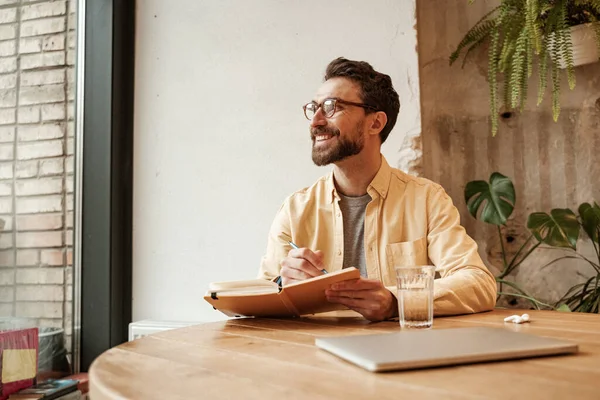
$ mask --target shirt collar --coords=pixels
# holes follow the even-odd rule
[[[368,186],[367,191],[372,197],[374,197],[371,192],[374,190],[380,197],[386,198],[388,192],[391,174],[391,168],[382,154],[381,157],[381,165],[376,175]],[[333,170],[328,174],[326,182],[327,193],[331,193],[331,201],[340,200],[340,198],[335,187],[333,176]]]

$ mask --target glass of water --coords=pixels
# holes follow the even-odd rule
[[[408,328],[427,329],[432,327],[433,319],[433,290],[435,270],[435,266],[429,265],[422,265],[420,266],[399,266],[395,268],[397,281],[397,294],[400,326],[403,328]]]

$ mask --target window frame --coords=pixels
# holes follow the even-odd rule
[[[94,359],[110,348],[127,341],[129,324],[132,318],[132,221],[134,76],[135,0],[78,0],[77,9],[78,22],[77,33],[75,165],[74,247],[73,296],[73,372],[86,372]]]

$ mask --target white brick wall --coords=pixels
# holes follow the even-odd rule
[[[32,123],[36,123],[40,121],[40,106],[31,106],[29,107],[20,107],[18,110],[17,119],[18,123],[23,124]]]
[[[38,176],[38,160],[32,161],[20,161],[16,163],[15,170],[15,176],[18,178],[30,178]]]
[[[65,79],[65,74],[63,70],[58,69],[58,70],[35,71],[31,72],[21,72],[21,86],[32,86],[54,84],[60,83],[60,84],[64,83]]]
[[[18,140],[22,142],[29,141],[37,141],[51,139],[61,139],[64,135],[64,128],[61,124],[55,123],[54,124],[36,125],[24,125],[19,127]],[[43,114],[43,107],[42,112]]]
[[[16,288],[16,301],[64,301],[64,288],[60,285],[47,285],[43,286],[35,285],[23,285]]]
[[[17,25],[15,24],[9,24],[5,25],[0,25],[0,40],[3,40],[12,39],[16,37]]]
[[[0,293],[0,303],[9,303],[13,302],[14,296],[14,288],[12,287],[7,287],[1,292]]]
[[[41,106],[41,115],[43,121],[64,121],[66,114],[66,109],[65,104],[59,103],[57,104],[49,104]],[[61,132],[61,138],[63,133]]]
[[[66,255],[65,251],[61,249],[51,249],[49,250],[41,250],[40,255],[41,264],[49,266],[64,266],[66,259],[65,260]]]
[[[16,8],[9,8],[7,9],[3,9],[0,13],[0,24],[3,24],[11,22],[15,22],[17,18]]]
[[[63,192],[63,177],[58,178],[45,178],[22,180],[16,181],[16,189],[15,191],[17,196],[28,196],[48,194],[59,194]]]
[[[16,302],[16,314],[21,317],[42,318],[58,318],[62,319],[63,315],[63,302],[50,302],[36,301],[34,302]]]
[[[40,261],[40,251],[36,249],[32,250],[29,249],[25,250],[18,249],[16,256],[16,262],[17,266],[38,266]]]
[[[64,271],[59,268],[18,268],[16,276],[16,283],[25,284],[64,284]]]
[[[10,56],[14,55],[16,52],[16,41],[14,40],[8,40],[10,41],[6,41],[0,42],[0,55],[1,57]],[[2,14],[1,12],[0,15]]]
[[[23,6],[21,10],[21,20],[28,20],[40,18],[47,17],[57,16],[66,14],[66,1],[53,1],[27,6]]]
[[[13,178],[13,167],[14,163],[3,163],[1,164],[0,165],[0,180],[11,179]]]
[[[51,67],[60,66],[65,64],[65,51],[55,51],[51,52],[39,54],[33,54],[23,55],[21,58],[21,69],[26,70],[44,67]]]
[[[7,88],[5,89],[17,87],[16,86],[17,78],[17,74],[10,74],[6,75],[0,75],[0,88]]]
[[[13,160],[14,158],[14,146],[10,145],[0,145],[0,160],[4,161],[5,160]]]
[[[25,197],[19,198],[16,204],[16,213],[19,214],[44,213],[53,212],[60,212],[64,211],[63,206],[63,196],[59,195],[54,195],[50,196],[45,196]]]
[[[13,285],[15,282],[15,274],[13,270],[7,269],[0,269],[0,285]]]
[[[60,84],[56,85],[25,86],[20,87],[19,105],[27,105],[45,103],[65,102],[65,94],[64,85]]]
[[[66,22],[64,17],[60,17],[56,18],[51,18],[43,19],[35,21],[30,21],[22,22],[20,27],[21,29],[21,37],[37,36],[51,33],[64,32],[65,30],[65,24]]]
[[[66,34],[59,34],[57,35],[49,36],[45,38],[42,43],[42,47],[44,51],[61,50],[65,49]]]
[[[74,168],[74,160],[73,156],[68,156],[67,158],[66,156],[65,165],[66,173],[69,174],[73,174]]]
[[[16,113],[14,108],[9,108],[7,109],[0,109],[0,124],[3,125],[11,125],[15,123],[16,121]]]
[[[9,249],[14,248],[14,244],[13,237],[11,236],[5,235],[1,237],[0,238],[0,249],[4,250],[8,250]]]
[[[51,158],[53,159],[40,160],[39,167],[39,175],[42,176],[60,175],[64,174],[64,158]],[[67,182],[71,181],[73,180],[68,179]]]
[[[0,182],[0,196],[12,196],[12,184],[5,182]]]
[[[0,198],[0,214],[8,214],[12,213],[12,198],[10,197],[2,197],[4,198]],[[3,232],[0,236],[0,240],[7,237],[8,235]]]
[[[42,141],[30,143],[17,143],[17,154],[19,160],[26,160],[51,157],[62,156],[64,155],[64,148],[63,140],[51,140],[47,141]],[[0,147],[0,157],[2,155]]]
[[[35,37],[33,38],[29,38],[21,39],[19,43],[19,54],[36,53],[42,51],[42,39]]]
[[[9,267],[13,266],[15,262],[14,251],[10,250],[0,251],[0,265],[4,266]],[[7,228],[8,231],[11,228]]]
[[[72,312],[72,286],[73,172],[74,100],[75,14],[75,0],[0,0],[0,218],[6,223],[0,233],[0,317],[11,316],[36,318],[41,326],[64,327],[67,333],[66,342],[70,343]]]
[[[11,143],[14,141],[15,135],[15,128],[13,127],[0,127],[0,142],[4,142],[3,143],[7,142]]]
[[[31,248],[54,247],[59,247],[63,245],[63,231],[49,231],[47,232],[17,232],[16,237],[16,244],[17,248]]]
[[[0,59],[0,73],[7,73],[11,72],[16,71],[17,67],[17,58],[15,57],[4,57]]]

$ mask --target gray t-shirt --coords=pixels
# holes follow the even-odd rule
[[[372,200],[369,194],[358,197],[350,197],[339,194],[340,198],[339,205],[342,213],[343,219],[344,247],[343,268],[355,266],[360,272],[361,276],[367,277],[366,263],[364,247],[364,223],[367,204]]]

